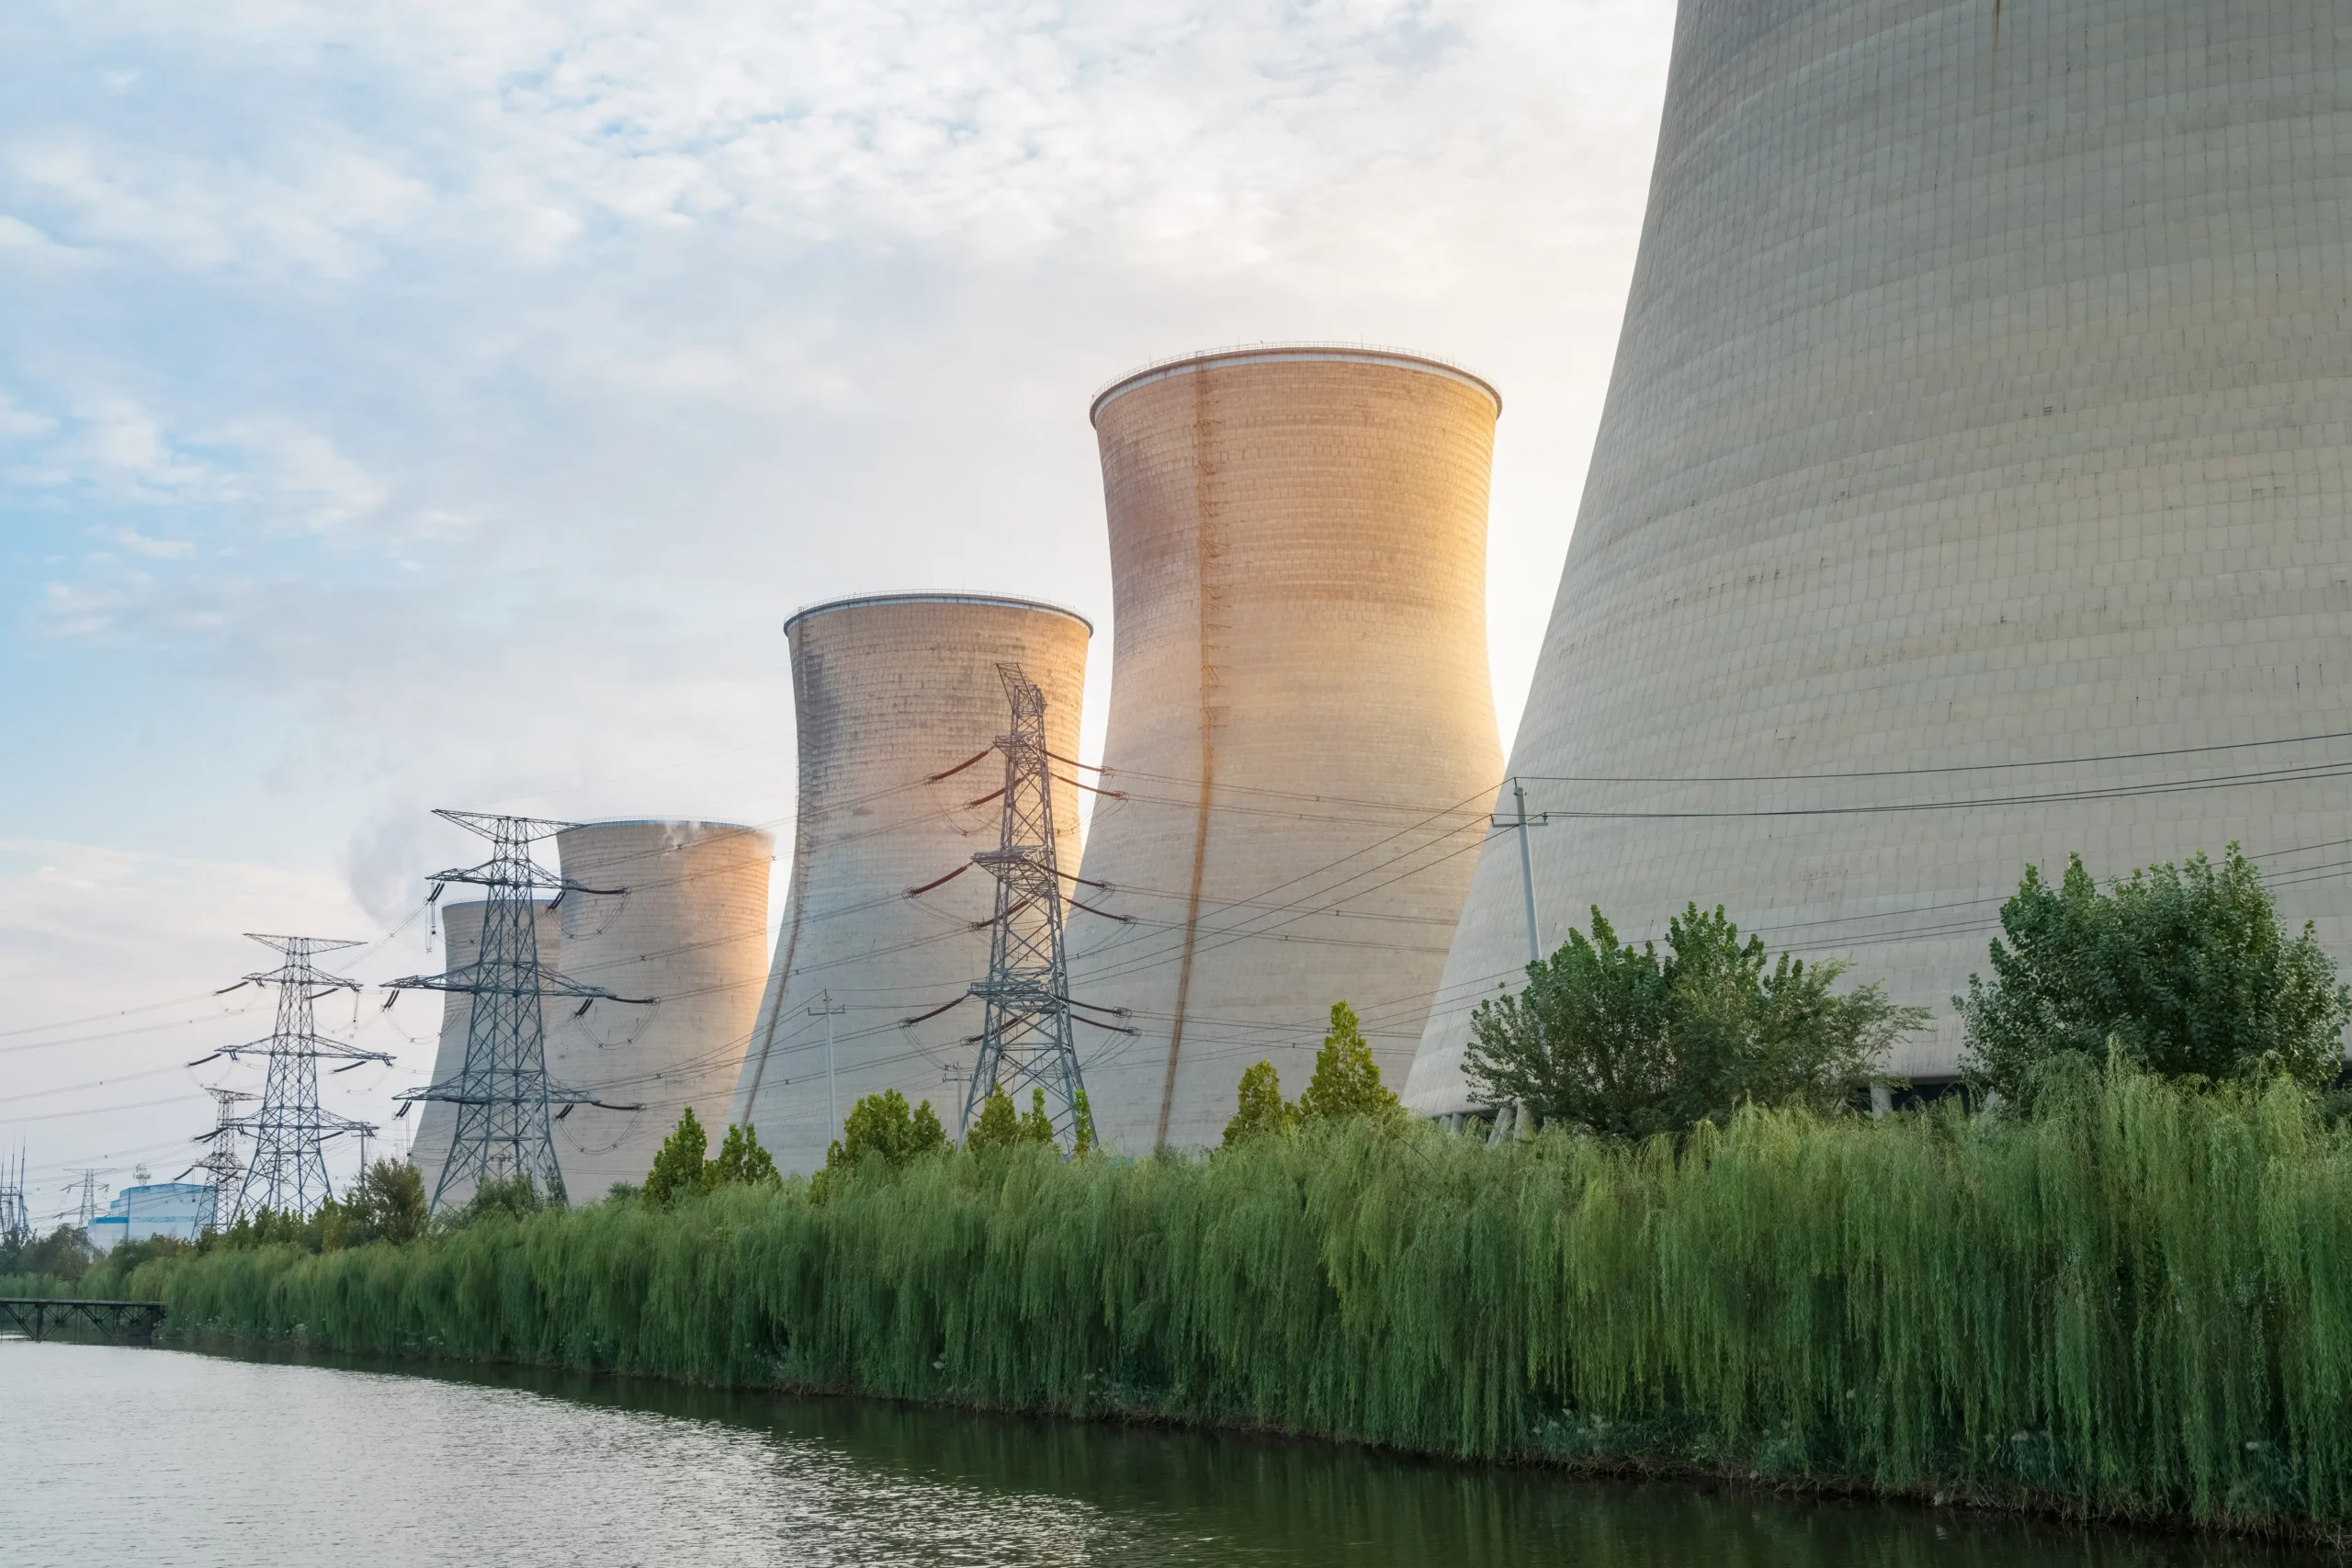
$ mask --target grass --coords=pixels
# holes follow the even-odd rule
[[[2257,1095],[2195,1095],[2144,1077],[2115,1077],[2023,1123],[1942,1108],[1871,1122],[1750,1110],[1684,1144],[1626,1147],[1551,1134],[1495,1148],[1422,1125],[1351,1121],[1257,1140],[1211,1158],[1060,1160],[1035,1147],[927,1158],[894,1174],[876,1160],[814,1202],[805,1183],[724,1190],[662,1212],[628,1202],[485,1220],[447,1237],[322,1254],[272,1247],[148,1262],[106,1292],[164,1299],[174,1333],[299,1340],[349,1352],[531,1362],[731,1385],[792,1385],[997,1407],[1264,1427],[1476,1460],[1686,1469],[1785,1483],[2340,1536],[2352,1506],[2352,1140],[2289,1084]]]

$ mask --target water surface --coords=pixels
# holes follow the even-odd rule
[[[0,1561],[14,1565],[145,1563],[226,1568],[433,1568],[442,1565],[1079,1565],[1415,1568],[1575,1564],[1578,1568],[2246,1568],[2335,1561],[2310,1553],[1916,1507],[1786,1499],[1733,1490],[1580,1481],[1550,1472],[1486,1471],[1318,1444],[969,1415],[868,1402],[681,1390],[668,1385],[525,1372],[456,1372],[0,1338]]]

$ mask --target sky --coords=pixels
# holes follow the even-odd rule
[[[15,3],[0,9],[0,1156],[26,1151],[36,1216],[58,1212],[73,1168],[175,1178],[213,1115],[201,1084],[255,1078],[187,1060],[269,1029],[257,991],[210,994],[272,959],[245,931],[356,938],[348,972],[369,982],[432,969],[425,874],[481,857],[432,807],[756,822],[789,833],[794,743],[784,617],[799,605],[860,591],[976,589],[1066,603],[1095,620],[1087,747],[1100,747],[1112,608],[1091,394],[1136,364],[1204,347],[1295,338],[1398,345],[1465,363],[1501,389],[1490,540],[1490,641],[1504,741],[1516,727],[1575,515],[1638,237],[1673,19],[1669,0],[1315,0],[1311,3],[636,0]],[[326,1021],[395,1062],[333,1078],[328,1108],[380,1122],[431,1067],[431,1007],[381,1012],[373,998]]]

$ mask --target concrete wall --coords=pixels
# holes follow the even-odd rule
[[[664,821],[626,821],[583,825],[557,835],[559,858],[566,877],[606,893],[566,892],[560,903],[561,973],[569,980],[652,1001],[647,1006],[599,1001],[575,1017],[577,1004],[554,1001],[548,1006],[549,1072],[554,1081],[614,1103],[643,1104],[641,1111],[617,1112],[581,1104],[555,1125],[555,1143],[568,1190],[578,1201],[600,1196],[616,1181],[642,1182],[657,1150],[689,1105],[718,1145],[767,973],[767,898],[775,840],[765,831],[738,825]]]
[[[411,1114],[419,1120],[408,1157],[422,1174],[427,1201],[432,1200],[453,1140],[458,1107],[446,1101],[424,1101]],[[445,975],[455,976],[472,965],[479,958],[484,904],[477,900],[442,905],[437,913],[445,945]],[[442,1083],[455,1077],[463,1066],[472,999],[468,992],[444,991],[440,1032],[430,1083]],[[558,969],[560,942],[560,913],[542,904],[537,921],[538,957],[542,969]],[[447,1204],[460,1204],[472,1195],[471,1181],[453,1190]]]
[[[1949,999],[1984,962],[2000,905],[2030,862],[2058,871],[2073,850],[2101,877],[2238,840],[2269,870],[2284,912],[2345,955],[2342,782],[2242,775],[2352,759],[2347,743],[2248,744],[2351,730],[2352,433],[2351,32],[2330,0],[2089,0],[2001,7],[1972,0],[1689,0],[1682,6],[1647,221],[1591,474],[1513,760],[1540,808],[1601,814],[1539,829],[1533,846],[1548,947],[1597,902],[1628,937],[1655,936],[1686,900],[1716,904],[1774,945],[1843,959],[1940,1021],[1891,1066],[1913,1076],[1951,1074],[1961,1042]],[[1458,1109],[1468,1008],[1525,960],[1516,846],[1498,839],[1485,854],[1409,1090],[1425,1111]]]
[[[953,1134],[981,1014],[974,1000],[910,1028],[900,1021],[952,1000],[986,974],[994,883],[978,867],[916,898],[906,893],[956,871],[1000,839],[999,803],[968,804],[1002,787],[1002,756],[989,750],[1011,721],[997,664],[1018,663],[1045,694],[1052,750],[1075,758],[1090,626],[1069,612],[1028,602],[976,595],[910,594],[854,599],[804,610],[789,622],[799,758],[796,838],[785,919],[729,1120],[752,1122],[783,1169],[816,1169],[837,1129],[826,1085],[825,1018],[810,1008],[834,1005],[834,1094],[842,1119],[859,1097],[896,1088],[912,1102],[929,1100]],[[1057,786],[1054,807],[1066,866],[1080,858],[1076,792]],[[936,784],[925,780],[985,750],[980,762]]]
[[[1467,886],[1499,769],[1484,621],[1489,461],[1499,400],[1482,380],[1429,360],[1366,351],[1271,348],[1200,356],[1144,371],[1109,389],[1095,404],[1114,571],[1115,645],[1103,784],[1125,796],[1097,803],[1085,859],[1083,897],[1131,924],[1076,911],[1069,923],[1074,997],[1126,1010],[1127,1037],[1080,1026],[1083,1069],[1099,1127],[1131,1151],[1216,1142],[1248,1066],[1270,1058],[1291,1095],[1304,1089],[1334,1000],[1354,1006],[1391,1084],[1402,1081]]]

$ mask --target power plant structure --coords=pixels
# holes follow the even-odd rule
[[[1002,761],[996,746],[1010,724],[1000,665],[1017,665],[1043,694],[1048,750],[1059,760],[1076,758],[1090,623],[1069,610],[1022,599],[967,593],[895,593],[843,599],[802,609],[786,623],[794,678],[799,776],[795,845],[782,926],[728,1121],[752,1123],[782,1170],[815,1170],[856,1099],[894,1089],[953,1122],[973,1067],[981,1011],[968,991],[989,974],[995,879],[972,858],[1000,844]],[[1053,808],[1067,865],[1078,858],[1077,793],[1067,772],[1056,783]]]
[[[1485,380],[1442,361],[1402,352],[1300,344],[1205,353],[1155,365],[1115,382],[1094,400],[1114,583],[1114,677],[1099,802],[1089,828],[1080,897],[1109,913],[1073,912],[1067,931],[1072,995],[1114,1010],[1128,1034],[1080,1028],[1085,1086],[1102,1137],[1137,1153],[1216,1142],[1246,1067],[1271,1059],[1291,1093],[1304,1089],[1333,1002],[1349,1001],[1391,1083],[1408,1067],[1468,886],[1501,769],[1486,640],[1486,549],[1490,461],[1500,398]]]
[[[446,1100],[425,1100],[417,1104],[418,1122],[408,1159],[421,1172],[428,1198],[437,1189],[452,1144],[458,1107]],[[480,959],[485,901],[471,900],[441,906],[438,914],[445,947],[444,978],[460,983]],[[469,991],[447,988],[430,1084],[456,1081],[464,1066],[474,998]],[[557,971],[560,953],[560,918],[550,900],[536,902],[534,921],[539,966],[545,971]],[[468,1179],[452,1188],[448,1201],[460,1206],[471,1197],[474,1185]],[[581,1193],[582,1201],[599,1195],[600,1190]]]
[[[549,1076],[611,1103],[643,1104],[642,1111],[560,1114],[554,1140],[567,1190],[581,1201],[599,1197],[616,1181],[642,1182],[665,1138],[688,1106],[714,1138],[724,1124],[766,976],[768,891],[775,848],[772,834],[745,825],[632,819],[580,825],[556,834],[558,856],[566,880],[582,886],[557,900],[561,972],[567,978],[645,1001],[589,1003],[552,1010],[547,1025]]]
[[[1717,906],[1772,947],[1836,959],[1938,1019],[1887,1065],[1917,1080],[1951,1077],[1962,1043],[1954,1010],[2029,863],[2054,878],[2074,851],[2101,880],[2239,841],[2277,888],[2282,920],[2309,919],[2341,960],[2352,936],[2318,879],[2341,863],[2343,779],[2352,761],[2352,121],[2342,110],[2352,35],[2329,0],[2082,0],[2059,7],[1935,0],[1683,0],[1640,254],[1590,472],[1510,772],[1545,826],[1527,837],[1546,952],[1598,905],[1627,940],[1657,937],[1686,902]],[[1522,974],[1527,891],[1515,834],[1485,852],[1406,1098],[1432,1115],[1474,1108],[1460,1066],[1474,1004]]]

